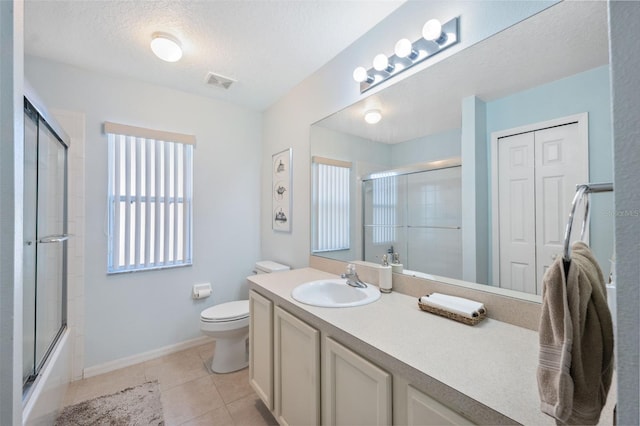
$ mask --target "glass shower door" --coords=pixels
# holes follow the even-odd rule
[[[25,108],[24,227],[25,244],[23,270],[24,279],[23,294],[23,322],[24,326],[23,347],[23,382],[26,384],[35,378],[66,325],[66,243],[67,237],[66,210],[66,162],[67,148],[53,132],[39,114],[26,103]]]
[[[23,266],[23,383],[27,382],[29,378],[35,375],[35,321],[36,315],[35,311],[36,285],[36,261],[37,185],[37,149],[38,127],[38,117],[25,108],[24,123],[24,131],[25,135],[24,146],[24,210],[23,233],[24,239]]]
[[[67,232],[66,225],[66,196],[65,192],[66,148],[42,121],[39,126],[38,139],[38,188],[37,223],[36,312],[36,334],[35,359],[37,368],[39,368],[66,321],[64,317],[66,296],[64,292],[66,275],[65,264]]]

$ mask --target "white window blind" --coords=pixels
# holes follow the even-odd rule
[[[315,222],[313,241],[313,252],[319,252],[341,250],[348,250],[350,246],[350,179],[351,163],[318,157],[313,157],[313,176],[314,182],[313,205]]]
[[[108,273],[118,273],[190,265],[192,261],[192,172],[194,136],[152,130],[112,123],[105,123],[105,132],[108,136]]]
[[[373,216],[373,222],[376,226],[373,230],[373,243],[377,244],[394,243],[396,236],[396,224],[397,196],[398,198],[397,190],[398,180],[396,176],[379,177],[372,181],[373,198],[372,202]]]

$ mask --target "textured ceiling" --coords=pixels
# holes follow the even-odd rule
[[[283,0],[207,0],[159,1],[141,0],[129,1],[27,0],[25,4],[25,53],[85,68],[141,80],[242,105],[262,111],[335,56],[399,6],[404,0],[369,1]],[[179,63],[166,63],[156,58],[148,48],[153,32],[168,32],[181,41],[185,55]],[[203,80],[209,71],[238,81],[227,90],[206,85]]]
[[[342,132],[385,143],[397,143],[461,127],[461,99],[474,95],[487,102],[609,63],[606,1],[563,1],[528,19],[450,57],[321,121],[320,125]],[[377,125],[366,124],[363,119],[364,112],[372,107],[382,110],[383,118]]]

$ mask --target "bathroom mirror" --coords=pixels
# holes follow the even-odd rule
[[[461,202],[462,218],[459,224],[461,238],[469,238],[468,220],[476,221],[472,237],[477,244],[471,249],[460,242],[460,264],[449,276],[451,283],[459,284],[461,279],[500,288],[498,273],[494,273],[492,215],[492,180],[491,161],[492,137],[499,132],[585,113],[588,118],[589,182],[612,182],[613,170],[609,82],[607,19],[606,3],[601,2],[561,2],[430,67],[312,125],[310,135],[311,168],[315,172],[317,163],[336,160],[350,165],[351,178],[347,191],[349,207],[348,243],[336,249],[319,248],[316,240],[337,227],[320,227],[312,216],[312,254],[344,261],[363,260],[378,262],[389,245],[381,245],[378,253],[365,253],[366,237],[366,190],[361,182],[377,175],[411,175],[417,170],[433,168],[434,162],[459,160],[463,168],[476,169],[472,183],[462,177],[460,197],[477,197],[476,211],[469,217]],[[590,243],[606,275],[613,248],[612,194],[603,194],[592,198]],[[465,154],[461,140],[472,131],[480,144],[471,160]],[[374,125],[364,123],[364,112],[377,108],[382,114],[382,120]],[[481,115],[470,118],[463,113],[470,103],[480,107]],[[412,274],[446,275],[429,270],[414,269],[410,264],[404,266]],[[315,201],[321,191],[314,182],[311,211],[313,216]],[[395,190],[401,199],[410,186],[403,184]],[[415,247],[435,247],[438,243],[422,240]],[[564,229],[566,218],[555,226]],[[472,280],[463,274],[472,269]],[[401,262],[410,255],[400,253]],[[466,264],[468,258],[474,259],[474,265]],[[330,196],[336,191],[329,190],[324,196]]]

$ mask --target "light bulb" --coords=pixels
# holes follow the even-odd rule
[[[394,51],[396,56],[400,58],[404,58],[410,56],[413,52],[411,40],[404,38],[402,39],[401,39],[396,43]]]
[[[378,71],[382,71],[386,70],[389,66],[389,62],[387,56],[383,54],[380,54],[376,55],[373,61],[373,65],[374,69]]]
[[[360,83],[368,80],[369,77],[365,68],[361,66],[362,67],[357,67],[353,72],[353,77],[356,82]]]
[[[374,110],[369,110],[365,112],[364,118],[367,123],[371,124],[375,124],[379,122],[381,120],[382,116],[380,111],[376,109],[372,109]]]
[[[154,54],[161,59],[168,62],[175,62],[181,59],[182,55],[182,50],[179,41],[170,35],[162,33],[156,33],[152,36],[152,40],[150,46]]]
[[[431,19],[424,24],[422,32],[423,38],[429,41],[434,41],[440,44],[443,42],[440,40],[444,37],[446,41],[446,36],[442,32],[442,26],[439,20],[435,19]]]

